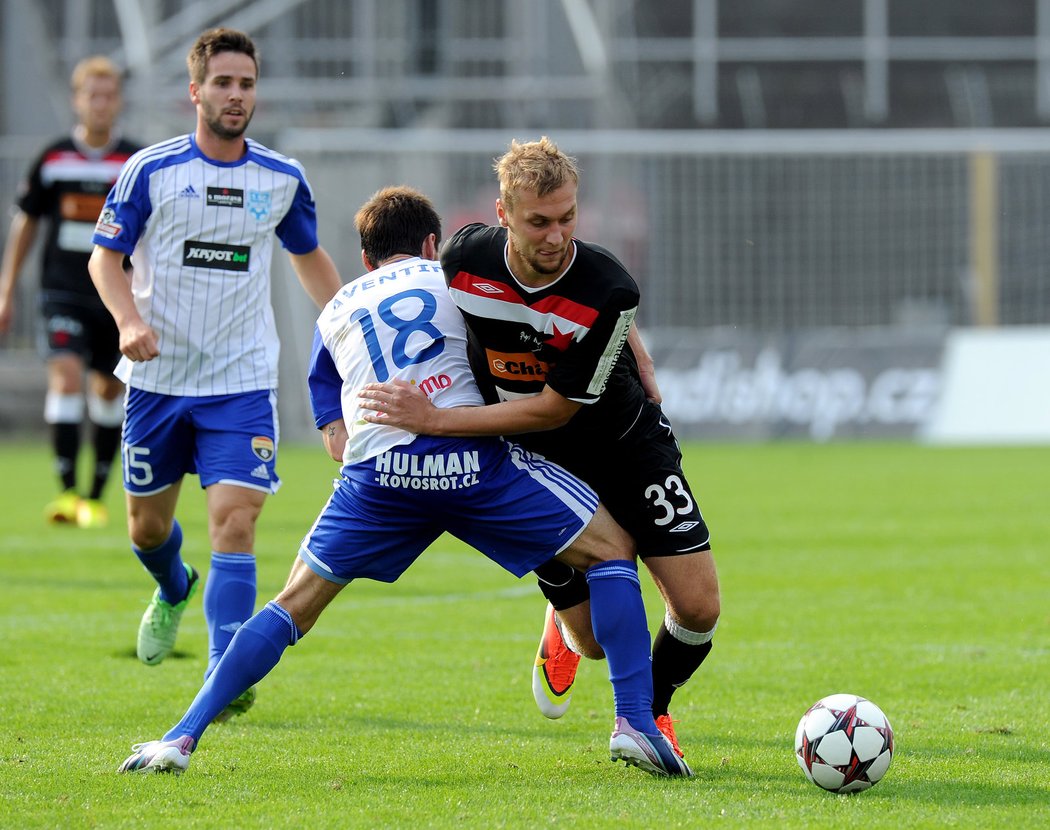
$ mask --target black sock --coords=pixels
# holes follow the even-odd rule
[[[71,490],[76,488],[76,470],[80,441],[80,423],[57,423],[52,425],[52,443],[55,459],[55,468],[62,483],[63,490]]]
[[[108,479],[113,462],[120,444],[122,427],[108,427],[96,425],[94,436],[95,464],[94,476],[89,497],[96,500],[100,499]]]
[[[653,704],[654,717],[666,714],[674,691],[687,681],[706,658],[712,647],[712,641],[697,645],[690,645],[675,638],[668,632],[666,625],[662,623],[654,642],[652,656],[652,666],[654,693]]]

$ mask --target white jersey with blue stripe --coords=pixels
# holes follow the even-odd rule
[[[483,405],[483,400],[468,363],[464,318],[450,297],[438,262],[417,257],[396,261],[367,274],[344,286],[322,311],[317,321],[308,380],[315,421],[318,427],[343,417],[349,434],[343,462],[354,465],[414,440],[416,435],[397,428],[365,422],[358,404],[358,393],[366,383],[401,379],[419,387],[438,408]]]
[[[235,162],[219,162],[202,155],[191,134],[156,144],[133,155],[126,163],[107,200],[94,234],[93,243],[131,255],[133,267],[132,291],[139,313],[158,335],[160,356],[148,362],[122,360],[114,373],[132,387],[170,395],[207,396],[276,388],[279,346],[270,294],[270,270],[275,234],[292,254],[306,254],[317,248],[316,213],[312,194],[301,164],[248,139],[245,154]]]

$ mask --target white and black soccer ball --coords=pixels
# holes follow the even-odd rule
[[[853,793],[868,789],[880,780],[888,770],[894,753],[894,735],[889,720],[878,706],[865,698],[850,694],[833,694],[818,701],[805,712],[798,725],[795,737],[795,753],[799,764],[808,779],[821,788],[836,793]]]

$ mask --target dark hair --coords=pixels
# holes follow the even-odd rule
[[[226,28],[214,28],[201,34],[191,48],[187,56],[187,65],[191,82],[202,85],[207,76],[208,61],[214,56],[224,52],[235,52],[244,54],[251,58],[255,64],[257,76],[259,66],[256,47],[252,39],[244,32]]]
[[[420,192],[408,186],[394,186],[378,190],[355,214],[355,226],[361,238],[362,250],[373,267],[396,254],[420,255],[424,241],[432,232],[439,242],[441,237],[441,220],[429,198]]]

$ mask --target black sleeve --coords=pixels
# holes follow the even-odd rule
[[[635,292],[619,289],[613,291],[601,309],[597,320],[583,339],[572,344],[559,358],[547,376],[546,382],[555,391],[567,398],[584,403],[592,402],[601,397],[624,348],[629,331],[637,311],[638,297]]]
[[[455,275],[461,269],[464,241],[478,229],[486,227],[480,223],[474,223],[462,227],[443,244],[439,253],[439,257],[446,283],[450,284]]]
[[[25,179],[21,182],[16,203],[19,210],[32,217],[38,218],[48,215],[52,209],[54,197],[54,191],[43,183],[41,172],[46,151],[38,156],[29,171]]]

